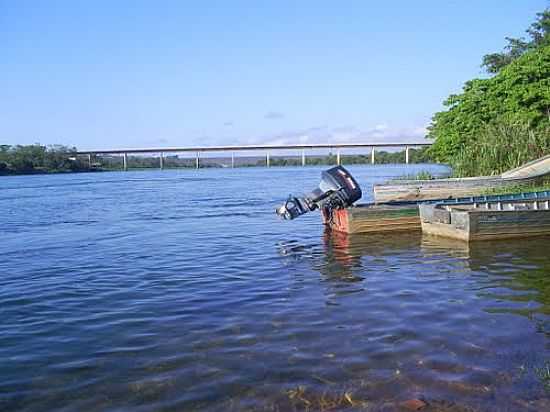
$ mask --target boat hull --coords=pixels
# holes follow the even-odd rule
[[[538,200],[517,200],[505,202],[490,202],[483,204],[459,205],[423,204],[419,205],[419,209],[422,231],[426,234],[458,239],[469,242],[474,241],[517,238],[536,236],[550,235],[550,211],[548,198]]]
[[[400,231],[420,231],[421,227],[418,209],[417,205],[398,206],[370,205],[359,205],[351,208],[338,210],[333,211],[332,218],[327,223],[332,230],[349,234],[364,233],[397,232]]]
[[[422,227],[419,212],[419,204],[466,206],[481,203],[494,204],[517,201],[527,202],[550,198],[550,191],[541,191],[510,194],[460,197],[451,199],[440,199],[433,201],[408,202],[381,204],[370,203],[357,205],[347,209],[333,210],[331,216],[323,216],[325,222],[333,231],[351,234],[362,233],[378,233],[408,231],[420,231]]]

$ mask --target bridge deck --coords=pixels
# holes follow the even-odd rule
[[[110,149],[90,150],[80,151],[76,153],[82,155],[93,154],[91,155],[104,154],[158,153],[185,152],[215,152],[256,151],[284,150],[309,149],[332,149],[355,148],[373,148],[382,147],[386,148],[393,147],[412,147],[431,146],[432,142],[414,142],[412,143],[340,143],[288,145],[252,145],[230,146],[216,146],[194,147],[164,147],[142,148],[128,148]]]

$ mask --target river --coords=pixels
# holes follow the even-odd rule
[[[548,238],[466,244],[412,234],[343,237],[326,233],[316,212],[290,222],[279,221],[273,210],[290,193],[299,194],[317,187],[322,167],[145,171],[8,177],[0,178],[0,405],[1,411],[81,411],[400,410],[404,401],[421,400],[429,410],[549,410],[550,400],[550,315],[550,255]],[[363,188],[365,200],[372,199],[372,183],[421,171],[444,172],[443,166],[410,165],[349,166]]]

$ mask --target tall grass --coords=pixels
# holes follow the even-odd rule
[[[550,191],[550,178],[546,178],[536,182],[532,182],[521,184],[514,185],[510,186],[490,188],[480,193],[486,195],[507,194],[523,192],[549,191]]]
[[[452,163],[454,173],[457,177],[489,175],[495,175],[519,166],[531,160],[550,154],[550,128],[545,128],[538,130],[534,130],[525,125],[498,124],[500,125],[488,125],[476,140],[468,143]]]
[[[430,180],[435,179],[434,175],[432,175],[429,171],[423,170],[422,170],[416,174],[407,174],[402,176],[395,179],[393,180]]]

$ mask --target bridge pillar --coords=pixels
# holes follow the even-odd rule
[[[234,152],[232,152],[231,157],[231,168],[234,168],[235,166],[235,156]]]
[[[341,165],[341,157],[340,150],[337,150],[337,165]]]
[[[266,167],[268,167],[269,169],[270,165],[270,155],[269,150],[266,154]]]
[[[197,151],[196,154],[196,169],[199,169],[200,167],[200,162],[199,160],[200,156],[200,152]]]
[[[375,164],[375,149],[376,148],[372,147],[371,154],[371,164]]]
[[[89,169],[93,168],[92,167],[92,155],[90,154],[88,154],[88,159]]]
[[[159,158],[160,171],[161,170],[165,169],[164,168],[164,155],[161,151]]]
[[[306,159],[305,150],[302,150],[302,166],[305,166],[306,164]]]
[[[123,170],[126,171],[128,170],[128,157],[127,153],[124,153],[123,156]]]
[[[405,153],[405,159],[407,165],[409,162],[409,146],[406,146]]]

